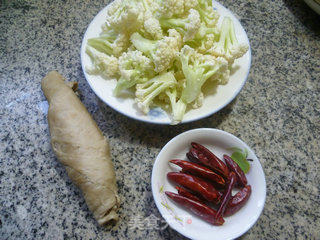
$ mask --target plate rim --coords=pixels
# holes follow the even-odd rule
[[[304,0],[305,3],[315,12],[320,15],[320,3],[316,1],[312,0]]]

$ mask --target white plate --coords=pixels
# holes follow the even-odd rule
[[[314,11],[320,15],[320,2],[318,2],[314,0],[304,0],[308,6],[314,10]]]
[[[243,234],[252,227],[259,217],[263,209],[266,196],[266,185],[264,173],[261,165],[258,159],[252,150],[242,141],[231,134],[221,130],[205,128],[201,128],[185,132],[177,136],[168,142],[159,153],[154,164],[152,174],[152,191],[155,203],[161,214],[171,227],[183,235],[191,239],[212,240],[216,239],[220,240],[237,238]],[[221,226],[213,226],[185,210],[177,204],[166,197],[164,191],[178,192],[172,183],[168,181],[166,175],[175,170],[169,166],[169,160],[174,159],[180,159],[187,160],[186,154],[189,150],[191,142],[195,141],[207,147],[222,160],[223,154],[232,154],[228,149],[232,147],[237,147],[242,149],[246,148],[249,153],[248,158],[254,161],[250,162],[251,168],[246,175],[249,184],[252,188],[252,193],[247,203],[236,213],[229,217],[225,217],[225,223]],[[172,210],[168,209],[165,205],[169,206]]]
[[[134,119],[147,122],[161,124],[170,124],[171,122],[170,114],[168,114],[160,108],[156,108],[151,110],[148,115],[143,114],[137,107],[133,97],[121,98],[117,98],[113,96],[112,92],[116,85],[116,79],[106,80],[99,76],[90,75],[85,72],[85,66],[91,65],[91,61],[89,57],[85,52],[85,47],[88,39],[90,38],[99,36],[102,25],[105,21],[107,13],[105,6],[96,16],[90,24],[87,29],[82,42],[81,51],[81,63],[84,74],[91,88],[100,99],[112,108],[125,115]],[[182,122],[189,122],[201,119],[211,115],[215,113],[224,107],[233,100],[240,91],[245,83],[248,75],[251,63],[251,51],[249,46],[248,52],[241,58],[236,60],[233,66],[238,69],[235,74],[231,75],[228,84],[218,86],[217,90],[214,94],[206,96],[202,107],[198,109],[193,109],[187,112],[186,113]],[[221,16],[229,16],[233,20],[237,37],[240,42],[250,44],[245,31],[240,23],[232,13],[218,2],[213,1],[213,5],[217,9]]]

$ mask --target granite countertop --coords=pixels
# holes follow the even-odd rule
[[[265,172],[267,184],[267,197],[264,211],[255,225],[241,239],[320,239],[320,176],[319,172],[320,160],[319,134],[320,130],[320,17],[303,2],[298,0],[263,1],[243,0],[236,1],[226,0],[220,2],[236,14],[246,30],[252,47],[252,66],[247,83],[236,99],[217,114],[197,122],[175,126],[159,126],[137,122],[114,111],[100,101],[90,88],[85,79],[80,64],[80,46],[86,27],[95,16],[109,1],[83,1],[63,0],[59,1],[13,0],[1,0],[0,5],[0,100],[0,239],[184,239],[181,235],[168,227],[146,227],[146,221],[156,219],[160,224],[162,219],[154,203],[151,191],[151,171],[156,156],[165,143],[181,132],[195,128],[206,127],[222,129],[236,135],[252,147],[262,164]],[[47,103],[40,89],[40,82],[47,72],[56,69],[69,80],[79,81],[80,98],[109,140],[116,171],[119,194],[122,200],[119,223],[110,229],[98,226],[88,209],[80,192],[69,179],[64,168],[56,159],[51,149],[46,115]],[[135,220],[143,221],[141,226],[133,226]]]

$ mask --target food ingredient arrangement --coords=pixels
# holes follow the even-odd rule
[[[225,17],[220,21],[219,13],[213,8],[211,0],[165,0],[161,1],[145,0],[116,0],[107,7],[107,18],[99,36],[88,40],[85,52],[91,57],[92,66],[86,66],[87,73],[101,76],[107,79],[116,78],[117,82],[114,92],[115,96],[120,97],[123,92],[128,90],[134,91],[136,104],[142,112],[147,114],[151,107],[158,106],[172,113],[172,124],[181,122],[186,111],[192,108],[197,108],[201,107],[205,96],[202,87],[209,82],[213,85],[226,84],[229,78],[231,67],[235,60],[243,56],[248,51],[248,45],[239,43],[235,34],[234,24],[229,17]]]
[[[117,189],[114,169],[110,154],[109,144],[83,104],[81,102],[74,92],[77,88],[77,84],[73,82],[65,83],[63,78],[57,71],[51,71],[43,79],[41,85],[49,104],[48,116],[48,120],[50,131],[52,148],[59,160],[65,167],[70,178],[81,190],[88,206],[98,223],[102,225],[111,222],[118,220],[117,210],[119,206],[119,198],[117,194]]]
[[[189,151],[186,155],[190,161],[175,159],[169,162],[182,168],[180,172],[169,172],[166,177],[172,182],[178,185],[176,188],[179,193],[175,193],[166,191],[166,195],[175,202],[181,205],[212,225],[221,226],[225,221],[223,217],[231,216],[241,209],[247,202],[251,194],[251,187],[248,183],[244,172],[236,162],[232,158],[227,155],[223,156],[225,162],[222,161],[208,149],[201,144],[193,142]],[[240,190],[232,197],[232,190],[237,187]]]

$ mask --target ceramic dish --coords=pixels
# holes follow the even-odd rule
[[[81,51],[81,61],[84,74],[91,88],[100,99],[112,108],[125,115],[134,119],[147,122],[161,124],[170,124],[171,122],[170,114],[169,114],[160,108],[151,109],[148,115],[143,114],[136,105],[133,94],[125,98],[117,98],[113,96],[112,92],[116,85],[116,80],[114,79],[106,80],[99,76],[87,74],[84,67],[91,64],[89,56],[85,53],[85,49],[88,38],[97,37],[101,31],[101,26],[105,21],[107,10],[106,12],[106,7],[100,11],[90,24],[87,29],[82,42]],[[241,58],[236,60],[233,66],[236,71],[235,73],[231,75],[228,84],[218,86],[215,92],[206,96],[202,108],[189,110],[184,116],[183,122],[191,122],[212,115],[224,107],[234,99],[240,91],[245,83],[248,75],[251,63],[251,51],[249,47],[248,52]],[[220,14],[222,16],[230,16],[235,25],[235,29],[239,42],[250,44],[245,31],[235,16],[227,9],[219,3],[213,0],[213,4]]]
[[[320,0],[304,0],[309,7],[313,9],[316,13],[320,15]]]
[[[233,239],[239,237],[252,227],[259,217],[263,209],[266,196],[266,183],[264,173],[261,165],[258,159],[254,153],[243,141],[231,134],[220,130],[214,129],[202,128],[188,131],[177,136],[168,142],[159,153],[154,164],[152,174],[152,191],[155,203],[161,214],[170,226],[181,234],[189,238],[202,240],[227,239]],[[247,203],[236,213],[229,217],[225,217],[225,223],[221,226],[213,226],[187,211],[171,200],[165,195],[164,191],[176,192],[175,185],[168,181],[166,176],[168,172],[176,171],[169,164],[169,160],[173,159],[177,159],[187,160],[186,155],[192,141],[197,142],[207,147],[221,159],[223,154],[231,154],[230,147],[236,147],[248,150],[248,158],[252,159],[250,171],[246,175],[248,182],[252,188],[252,193]]]

